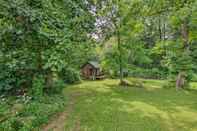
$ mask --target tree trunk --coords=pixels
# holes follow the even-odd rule
[[[120,84],[124,83],[123,76],[123,69],[122,58],[122,54],[121,39],[120,33],[121,25],[121,21],[118,22],[118,21],[115,20],[114,25],[115,23],[116,31],[117,38],[118,44],[117,42],[118,46],[119,58],[119,74]],[[117,15],[120,19],[120,0],[117,1],[118,9],[118,13]],[[117,25],[116,22],[117,22],[119,23]]]
[[[188,27],[189,29],[187,22],[188,21],[184,21],[182,25],[181,26],[181,33],[183,41],[184,49],[185,51],[189,51],[189,31]]]
[[[47,83],[45,83],[46,87],[47,88],[49,89],[52,88],[54,83],[53,82],[53,72],[49,70],[48,72],[47,70],[47,74],[45,82]]]
[[[181,34],[183,42],[183,48],[184,46],[183,51],[184,52],[190,53],[189,52],[190,49],[189,44],[189,28],[187,22],[188,21],[184,21],[181,26]],[[176,82],[176,87],[177,89],[184,88],[186,85],[187,84],[185,76],[186,74],[186,72],[183,73],[181,70],[178,74]]]
[[[159,24],[158,22],[159,26],[159,36],[161,42],[162,39],[162,32],[161,21],[161,17],[159,15]]]
[[[119,73],[120,83],[123,83],[123,71],[122,58],[122,54],[121,41],[119,29],[118,28],[117,33],[118,44],[119,58],[119,71],[120,75]]]
[[[186,82],[185,77],[185,73],[184,72],[180,72],[177,77],[176,84],[176,89],[178,90],[185,87]]]
[[[164,22],[163,27],[163,39],[165,42],[166,38],[166,24]]]
[[[41,49],[38,49],[37,60],[37,69],[40,74],[42,74],[42,56]]]

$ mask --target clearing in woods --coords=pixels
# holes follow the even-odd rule
[[[48,125],[44,126],[43,130],[46,131],[112,131],[180,131],[197,131],[197,92],[195,89],[191,91],[184,90],[176,92],[176,89],[165,89],[161,87],[166,81],[135,79],[143,83],[143,88],[131,87],[126,88],[118,86],[118,80],[108,80],[100,81],[84,82],[81,84],[75,85],[68,87],[64,90],[64,94],[69,97],[68,98],[70,102],[67,105],[65,112],[61,113],[51,120]],[[131,78],[127,80],[136,80]],[[196,86],[196,83],[193,83],[193,86]]]

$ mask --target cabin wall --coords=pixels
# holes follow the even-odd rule
[[[91,64],[88,64],[84,66],[81,70],[81,74],[82,74],[84,78],[89,79],[95,79],[93,78],[100,75],[100,69],[98,69],[94,68]]]
[[[82,74],[85,78],[89,78],[88,79],[92,77],[94,69],[90,64],[85,65],[82,69]]]

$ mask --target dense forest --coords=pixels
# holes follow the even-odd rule
[[[197,0],[43,0],[0,0],[0,96],[4,97],[29,95],[32,100],[40,100],[43,96],[62,92],[64,85],[80,83],[84,77],[81,74],[81,67],[89,61],[99,61],[105,78],[112,79],[119,79],[122,86],[129,85],[127,78],[131,77],[149,79],[166,80],[162,87],[181,89],[190,89],[191,83],[197,81]]]

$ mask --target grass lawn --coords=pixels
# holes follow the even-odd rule
[[[186,91],[188,90],[177,91],[174,89],[165,89],[161,87],[166,81],[152,80],[148,80],[138,79],[138,81],[142,81],[144,84],[144,88],[130,87],[126,88],[118,86],[118,80],[107,80],[101,81],[83,82],[82,84],[71,86],[65,89],[63,93],[67,96],[70,96],[70,100],[74,98],[72,110],[69,113],[69,115],[65,121],[65,131],[72,131],[76,130],[83,131],[197,131],[197,90]],[[192,86],[195,88],[197,84],[193,82]],[[136,80],[131,78],[127,80]]]
[[[128,78],[128,81],[143,83],[143,88],[137,87],[122,87],[118,86],[118,80],[88,81],[84,81],[83,83],[76,85],[68,86],[63,90],[63,94],[58,94],[50,96],[45,96],[38,101],[27,101],[27,98],[22,98],[8,97],[8,99],[0,99],[0,131],[27,131],[31,130],[50,131],[47,129],[52,129],[51,131],[67,131],[197,131],[197,83],[192,83],[191,85],[193,90],[185,90],[177,91],[174,89],[161,88],[165,83],[165,81]]]

